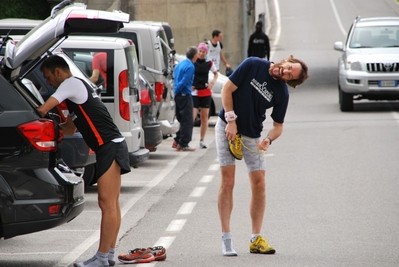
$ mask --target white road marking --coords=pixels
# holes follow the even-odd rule
[[[196,204],[196,202],[185,202],[181,207],[177,213],[177,214],[181,215],[186,214],[191,214]]]
[[[204,175],[200,181],[200,183],[209,183],[213,180],[214,176],[215,175]]]
[[[187,220],[185,219],[179,219],[177,220],[173,220],[169,225],[166,230],[168,232],[179,232],[184,226]]]
[[[206,187],[198,187],[194,188],[194,189],[190,195],[190,197],[201,197],[205,191],[206,189]]]

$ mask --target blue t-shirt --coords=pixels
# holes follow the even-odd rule
[[[177,64],[174,70],[174,91],[175,95],[180,94],[178,93],[185,94],[189,94],[191,95],[195,69],[194,64],[190,59],[186,58],[186,59]]]
[[[273,107],[271,116],[274,121],[283,124],[289,100],[289,92],[285,81],[276,80],[269,74],[270,62],[256,57],[249,57],[241,63],[229,78],[231,82],[237,86],[237,90],[233,92],[233,109],[238,117],[236,122],[239,133],[252,138],[260,138],[263,127],[263,122],[266,117],[266,110]],[[222,108],[219,114],[220,118],[225,121],[224,114],[224,108]]]

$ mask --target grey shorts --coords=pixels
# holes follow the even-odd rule
[[[246,164],[248,173],[249,172],[266,169],[266,161],[263,152],[258,149],[257,144],[259,138],[252,138],[243,136],[242,140],[244,145],[242,149],[243,154],[243,158]],[[229,144],[225,134],[225,130],[226,124],[223,120],[218,117],[215,127],[215,135],[216,147],[220,166],[235,165],[236,160],[231,154],[229,150]]]

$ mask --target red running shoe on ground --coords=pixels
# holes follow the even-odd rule
[[[157,246],[153,247],[149,247],[148,249],[151,249],[155,259],[155,261],[162,261],[166,259],[166,249],[162,246]]]
[[[150,248],[144,249],[146,248],[137,248],[133,250],[132,250],[127,254],[121,254],[118,256],[118,260],[123,263],[148,263],[154,261],[155,259],[153,252],[154,251]]]
[[[177,149],[178,147],[176,140],[174,140],[172,144],[172,148]]]

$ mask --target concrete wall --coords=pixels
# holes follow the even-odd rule
[[[253,28],[248,21],[253,22],[252,15],[245,10],[251,5],[244,5],[244,3],[253,2],[253,0],[79,0],[84,3],[91,9],[108,10],[118,9],[131,14],[131,20],[141,20],[164,21],[168,22],[171,26],[173,31],[175,42],[175,48],[178,53],[185,54],[187,46],[197,45],[205,40],[211,39],[211,32],[216,29],[222,31],[224,38],[223,43],[225,56],[228,62],[234,69],[244,58],[246,51],[247,34],[244,30],[243,25],[250,24],[249,29]],[[224,73],[225,69],[222,63],[220,71]]]

